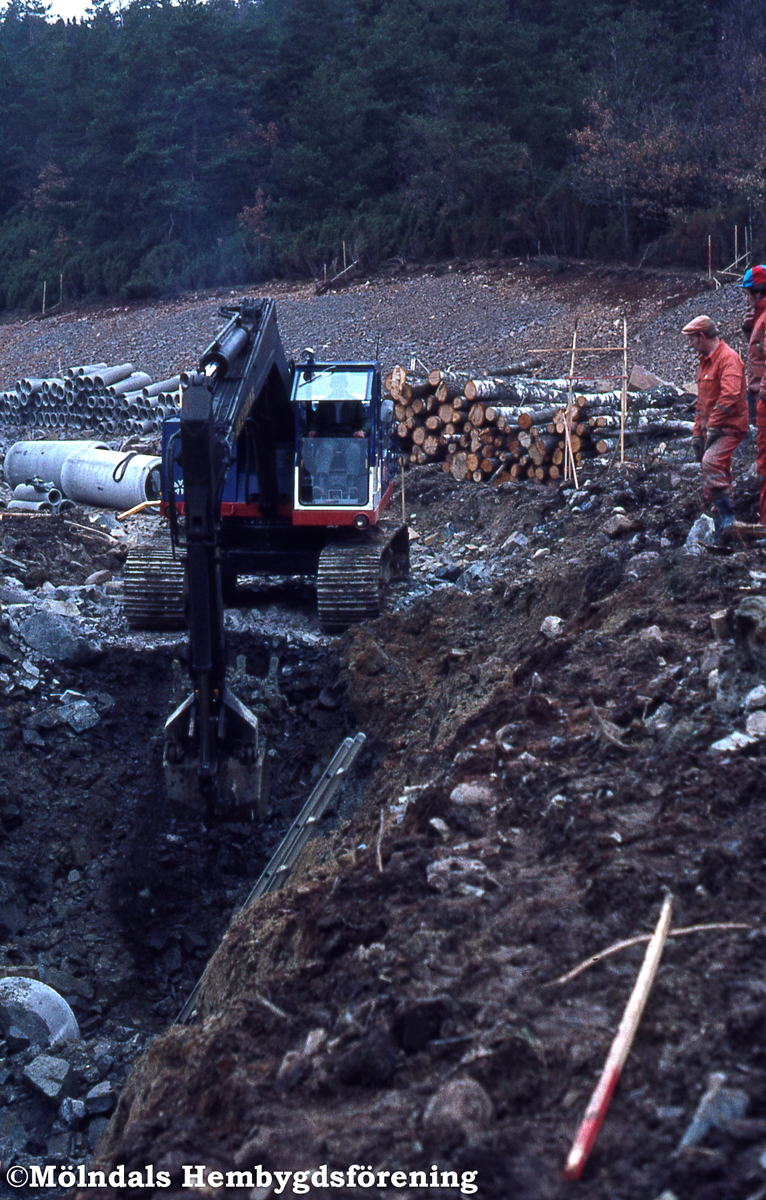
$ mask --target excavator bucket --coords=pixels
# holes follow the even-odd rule
[[[196,693],[190,694],[175,710],[166,721],[163,762],[167,789],[171,802],[199,813],[233,819],[262,820],[266,814],[269,792],[269,778],[267,748],[256,716],[226,687],[216,712],[210,719],[214,728],[210,731],[215,739],[215,768],[212,775],[203,771],[198,733],[199,707]]]

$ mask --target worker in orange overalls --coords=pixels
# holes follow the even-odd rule
[[[766,265],[757,265],[746,272],[742,283],[753,311],[742,324],[749,335],[748,372],[748,402],[750,409],[750,421],[756,423],[758,442],[757,468],[761,486],[760,490],[759,523],[766,526]]]
[[[701,315],[682,328],[691,346],[699,355],[699,364],[696,377],[698,390],[696,412],[692,441],[693,449],[702,469],[702,489],[704,500],[714,506],[716,530],[719,542],[735,522],[731,495],[732,483],[731,460],[734,451],[747,433],[748,427],[745,369],[742,358],[723,341],[713,320],[708,315]]]
[[[741,284],[745,291],[750,311],[743,321],[743,329],[749,338],[747,368],[747,395],[750,425],[756,424],[756,408],[762,379],[766,365],[766,350],[764,345],[766,337],[766,265],[758,265],[747,270]]]

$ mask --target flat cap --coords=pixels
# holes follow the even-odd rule
[[[695,318],[690,322],[684,326],[682,332],[685,334],[701,333],[709,338],[718,336],[719,331],[714,321],[708,316],[703,314]]]

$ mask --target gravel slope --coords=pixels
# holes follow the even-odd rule
[[[630,363],[640,363],[679,384],[693,376],[694,363],[679,330],[692,316],[705,311],[720,321],[726,339],[740,350],[745,349],[740,327],[744,306],[740,289],[731,283],[712,293],[697,276],[641,270],[571,267],[557,276],[540,264],[496,263],[465,270],[447,268],[359,281],[344,291],[316,297],[314,284],[281,282],[254,289],[276,297],[281,331],[288,353],[298,355],[308,345],[330,357],[379,357],[388,368],[397,361],[409,366],[413,356],[428,364],[478,371],[520,356],[531,349],[570,345],[576,318],[579,345],[618,345],[622,342],[621,317],[627,315]],[[40,319],[0,323],[0,386],[10,389],[22,375],[51,375],[70,364],[98,360],[114,363],[129,361],[158,379],[193,365],[220,325],[217,306],[237,299],[239,291],[216,290],[175,300],[142,305],[74,310]],[[585,376],[621,373],[620,356],[578,355],[577,365]],[[568,365],[568,355],[545,354],[543,374],[560,374]]]

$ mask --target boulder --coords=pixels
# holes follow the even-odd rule
[[[624,513],[615,513],[602,525],[602,530],[609,538],[614,539],[620,536],[634,531],[636,527],[635,521]]]
[[[63,1059],[44,1054],[40,1054],[35,1057],[25,1069],[23,1074],[28,1083],[47,1100],[54,1104],[58,1105],[69,1092],[72,1082],[72,1071],[69,1063]]]
[[[442,1085],[432,1097],[425,1110],[423,1120],[425,1139],[430,1146],[443,1151],[455,1146],[476,1143],[490,1130],[494,1121],[494,1111],[492,1102],[483,1087],[475,1080],[469,1077],[452,1080]]]
[[[19,628],[21,636],[28,646],[38,651],[50,660],[62,662],[74,662],[77,658],[81,647],[76,625],[71,620],[51,612],[46,609],[41,609],[20,622]]]
[[[450,794],[450,802],[457,806],[492,805],[496,800],[495,794],[489,785],[481,782],[466,782],[456,786]]]
[[[108,1115],[114,1109],[117,1099],[116,1093],[111,1083],[107,1080],[99,1083],[89,1089],[85,1096],[85,1111],[88,1116]]]
[[[543,621],[540,627],[540,633],[551,641],[563,635],[565,623],[561,617],[553,615],[549,615]]]

